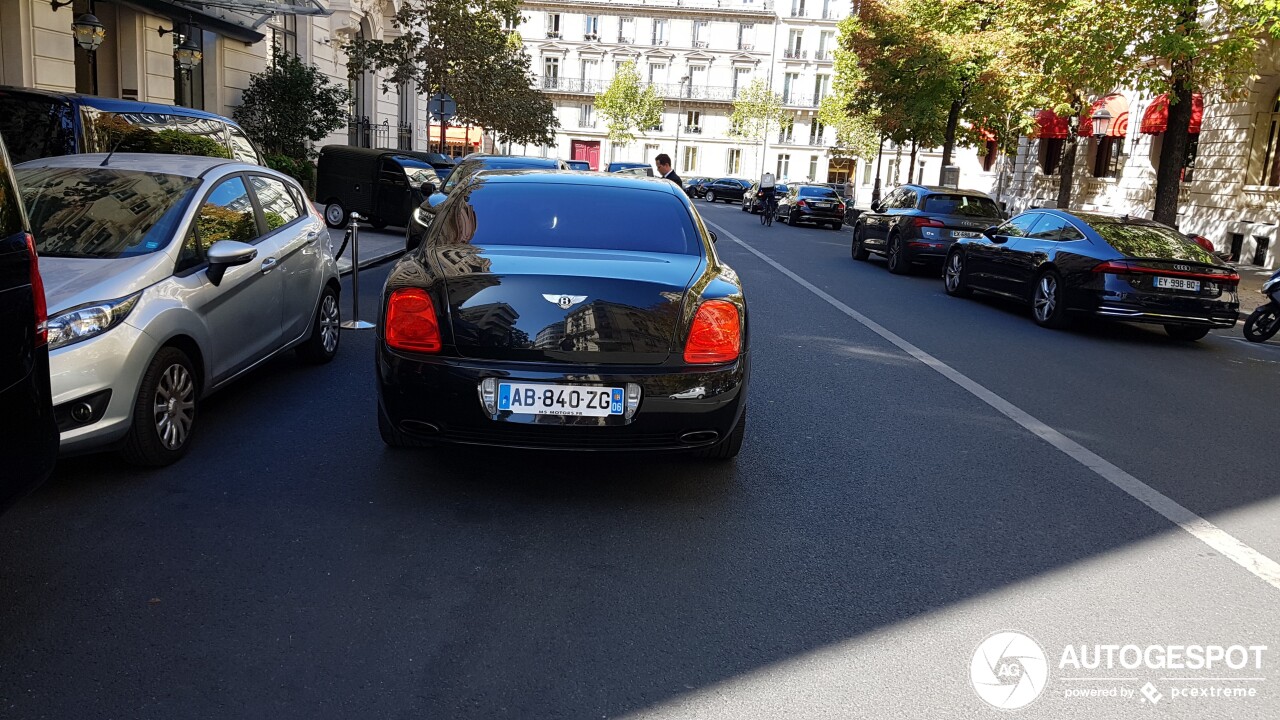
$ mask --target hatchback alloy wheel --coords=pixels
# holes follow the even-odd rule
[[[195,385],[190,373],[182,364],[174,363],[167,368],[161,376],[155,394],[153,408],[156,430],[160,440],[167,450],[176,450],[181,448],[189,436],[194,415],[194,391]]]
[[[330,354],[335,351],[337,347],[339,334],[339,311],[336,295],[327,293],[321,307],[320,327],[323,349]]]
[[[946,292],[950,295],[957,296],[966,296],[970,294],[970,289],[965,285],[963,276],[964,270],[964,257],[960,252],[956,251],[949,256],[945,268],[944,279]]]

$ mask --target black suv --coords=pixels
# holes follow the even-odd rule
[[[0,140],[0,409],[2,445],[7,449],[3,461],[5,466],[0,475],[0,513],[43,481],[51,471],[57,457],[59,438],[51,403],[50,370],[46,331],[47,312],[43,285],[39,273],[35,248],[4,144]]]
[[[889,270],[896,274],[905,274],[916,264],[935,264],[940,267],[954,239],[980,237],[982,231],[1003,221],[1003,215],[994,200],[982,192],[918,185],[904,185],[897,188],[882,201],[858,216],[854,226],[851,252],[854,259],[865,260],[871,252],[887,256]]]

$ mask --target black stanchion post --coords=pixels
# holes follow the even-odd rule
[[[342,323],[341,327],[345,329],[368,329],[376,326],[372,323],[360,320],[359,307],[359,274],[360,270],[359,263],[359,226],[358,221],[365,218],[353,211],[350,215],[348,229],[351,239],[352,279],[352,319]]]

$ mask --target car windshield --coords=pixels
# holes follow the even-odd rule
[[[34,97],[0,91],[0,133],[7,147],[11,161],[15,164],[38,158],[65,155],[75,153],[75,129],[73,112],[69,104],[40,97]]]
[[[831,188],[810,186],[800,187],[798,195],[802,197],[814,197],[821,198],[838,199],[838,195]]]
[[[994,202],[990,198],[962,195],[939,195],[930,195],[925,198],[922,210],[927,213],[943,215],[954,215],[993,219],[1001,219],[1000,211]]]
[[[540,183],[486,182],[482,179],[467,188],[465,196],[452,209],[452,218],[445,225],[445,242],[474,244],[482,246],[511,245],[612,250],[697,255],[701,252],[700,236],[688,209],[679,199],[667,192],[645,188],[581,185],[554,182]]]
[[[200,183],[198,179],[172,175],[94,167],[47,167],[43,168],[16,168],[15,172],[23,193],[40,255],[56,257],[111,259],[147,254],[164,248],[174,236],[186,206]]]

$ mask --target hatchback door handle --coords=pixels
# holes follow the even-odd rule
[[[277,260],[272,257],[264,260],[261,265],[261,269],[264,274],[269,273],[277,264]]]

